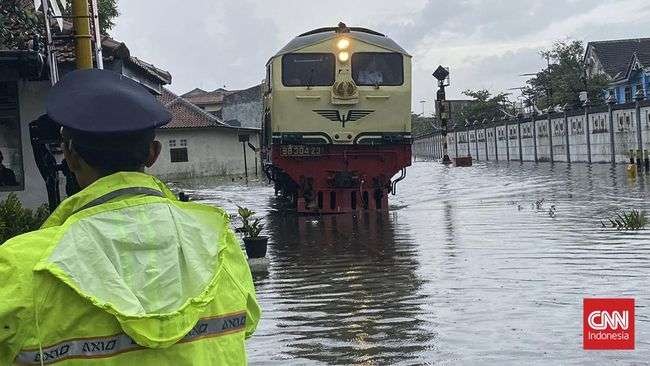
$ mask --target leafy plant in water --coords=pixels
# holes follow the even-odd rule
[[[265,226],[261,222],[261,218],[252,218],[256,213],[249,209],[244,207],[238,206],[238,213],[242,220],[243,226],[237,229],[238,232],[244,233],[245,237],[252,238],[257,238]]]
[[[0,201],[0,244],[18,235],[38,229],[49,216],[49,211],[46,204],[35,210],[24,208],[18,198],[14,193],[10,193],[4,201]]]
[[[618,230],[638,230],[642,229],[646,226],[648,222],[645,211],[631,210],[630,212],[626,212],[618,213],[615,217],[608,219],[611,228],[615,228]],[[605,223],[601,221],[601,225],[604,227],[608,227]]]

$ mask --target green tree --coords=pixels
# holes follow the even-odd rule
[[[429,134],[435,131],[434,127],[435,121],[435,117],[424,117],[424,116],[413,113],[412,112],[411,116],[412,136],[417,137]]]
[[[11,238],[24,233],[38,229],[42,225],[49,215],[49,211],[46,205],[43,205],[34,211],[23,207],[20,201],[14,193],[10,193],[5,200],[0,200],[0,245]]]
[[[114,19],[120,15],[117,5],[117,0],[98,0],[98,9],[100,26],[100,30],[103,35],[107,35],[109,30],[110,30],[115,26]],[[66,11],[69,15],[70,11],[70,4],[69,2]]]
[[[27,49],[30,41],[37,35],[43,40],[45,36],[44,22],[42,12],[36,12],[32,5],[25,5],[25,1],[19,0],[2,0],[0,3],[0,49]],[[106,35],[109,30],[115,25],[114,19],[119,16],[119,12],[117,8],[117,0],[98,0],[100,27],[101,33]],[[69,3],[66,11],[69,15]]]
[[[39,33],[38,31],[40,22],[39,18],[32,9],[26,7],[18,0],[2,0],[0,3],[0,49],[27,49],[29,41],[33,39],[34,35]]]
[[[587,91],[589,100],[594,104],[604,104],[603,91],[609,82],[604,75],[594,75],[587,78],[583,57],[585,50],[581,41],[556,41],[551,49],[541,51],[540,55],[550,63],[547,68],[539,72],[532,78],[527,81],[527,85],[523,91],[524,96],[540,109],[545,109],[549,107],[568,105],[574,107],[580,105],[579,92]]]
[[[465,90],[463,94],[472,98],[473,98],[473,102],[465,107],[460,112],[460,117],[464,120],[474,121],[475,120],[481,121],[485,119],[489,120],[502,118],[508,114],[514,115],[515,113],[513,104],[508,99],[508,93],[499,93],[494,95],[487,90],[483,89],[474,91],[470,90]]]

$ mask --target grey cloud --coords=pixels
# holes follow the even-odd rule
[[[294,36],[309,29],[336,24],[340,19],[352,25],[368,26],[389,35],[414,55],[414,110],[420,110],[418,100],[434,98],[434,84],[430,74],[437,64],[449,61],[453,74],[453,84],[449,91],[449,97],[461,98],[460,91],[467,89],[487,88],[497,91],[523,84],[525,80],[517,74],[538,70],[544,61],[536,55],[540,48],[549,46],[558,38],[570,37],[583,40],[605,39],[648,36],[647,29],[650,5],[643,0],[627,0],[609,3],[592,0],[531,0],[494,0],[428,1],[360,0],[335,6],[323,1],[291,0],[258,1],[188,0],[181,2],[166,0],[122,0],[119,4],[122,15],[118,18],[114,36],[128,44],[133,53],[170,71],[174,78],[173,91],[182,92],[198,87],[213,89],[226,85],[230,88],[243,88],[260,81],[264,76],[264,65],[268,58]],[[643,14],[622,14],[611,20],[594,10],[606,4],[616,7],[632,4]],[[584,19],[585,14],[598,19]]]

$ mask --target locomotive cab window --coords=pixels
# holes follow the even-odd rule
[[[302,86],[329,86],[333,85],[335,76],[335,59],[333,54],[323,53],[297,53],[284,55],[282,59],[282,77],[283,85],[291,87]]]
[[[402,54],[396,53],[381,53],[362,52],[353,54],[352,59],[352,76],[356,84],[360,86],[399,86],[403,84],[404,78],[403,58]]]

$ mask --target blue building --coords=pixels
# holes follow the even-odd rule
[[[605,74],[611,81],[606,93],[606,97],[614,96],[618,103],[626,103],[634,101],[635,96],[640,89],[645,97],[650,99],[650,38],[631,39],[602,41],[589,42],[586,49],[584,61],[587,67],[587,75]]]

